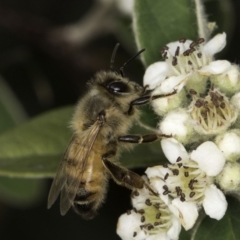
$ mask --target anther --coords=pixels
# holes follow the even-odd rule
[[[177,164],[179,168],[181,168],[183,164],[181,163],[179,163]]]
[[[151,199],[146,199],[145,203],[147,206],[151,206],[152,204],[150,200]]]
[[[136,237],[137,236],[137,232],[134,232],[133,235],[133,237]]]
[[[195,192],[191,192],[189,196],[191,199],[195,194]]]
[[[200,38],[195,41],[199,44],[200,44],[204,42],[206,40],[204,38]]]
[[[197,93],[194,89],[190,89],[189,92],[189,94],[194,95],[198,94]]]
[[[198,58],[201,58],[202,57],[202,53],[198,52],[200,53],[197,53]]]
[[[166,185],[165,184],[162,188],[165,190],[168,190],[168,186]]]
[[[183,159],[179,156],[176,161],[177,162],[179,162]]]
[[[157,209],[161,208],[160,207],[160,204],[159,203],[155,203],[153,206]]]
[[[180,39],[179,40],[180,43],[185,43],[186,42],[186,38],[182,38]]]
[[[138,213],[143,214],[145,213],[144,209],[140,209],[139,211],[138,209]]]
[[[145,216],[141,216],[141,222],[145,222]]]
[[[223,110],[226,106],[226,105],[223,101],[220,105],[220,106]]]
[[[164,175],[164,180],[168,180],[167,179],[169,175],[169,173],[166,173],[165,177]]]
[[[188,64],[191,65],[192,65],[192,63],[189,59]]]
[[[184,57],[185,56],[189,56],[190,52],[190,49],[189,49],[183,52]]]
[[[172,65],[175,66],[177,65],[177,59],[174,55],[172,62]]]
[[[184,176],[187,177],[189,177],[189,172],[184,172]]]
[[[193,41],[190,45],[190,48],[194,48],[198,43]]]
[[[178,46],[175,52],[175,56],[179,56],[180,47]]]
[[[179,170],[177,169],[173,169],[173,171],[172,169],[173,175],[178,176],[179,174]]]
[[[161,213],[159,211],[156,215],[156,219],[160,219],[161,215]]]
[[[137,191],[133,191],[133,193],[135,196],[139,196],[139,192]]]

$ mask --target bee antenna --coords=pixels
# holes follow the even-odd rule
[[[116,73],[117,74],[119,73],[115,70],[113,64],[114,66],[114,62],[116,54],[117,51],[119,46],[120,46],[120,43],[117,43],[114,48],[111,58],[110,65],[110,69]]]
[[[124,67],[130,63],[131,61],[138,57],[141,53],[145,51],[147,49],[143,49],[141,50],[127,61],[127,63],[126,61],[120,69],[120,73],[123,78],[124,76]]]

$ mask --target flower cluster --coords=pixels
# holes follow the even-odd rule
[[[214,55],[222,50],[226,44],[226,33],[215,35],[207,44],[203,38],[192,41],[184,39],[167,44],[161,51],[164,61],[156,62],[148,67],[144,76],[144,85],[149,87],[152,91],[152,96],[158,95],[163,96],[152,101],[153,110],[161,117],[158,127],[161,133],[172,137],[161,140],[161,146],[164,154],[169,161],[169,164],[152,167],[146,170],[146,184],[154,191],[150,192],[146,189],[133,192],[132,197],[133,210],[121,216],[118,223],[117,232],[122,239],[143,239],[151,240],[156,239],[173,240],[178,238],[182,225],[187,231],[193,227],[199,215],[199,210],[203,208],[206,214],[213,219],[220,220],[224,215],[227,209],[226,193],[240,191],[240,165],[237,161],[240,157],[240,74],[239,67],[226,60],[214,60]],[[152,192],[156,192],[155,196]]]

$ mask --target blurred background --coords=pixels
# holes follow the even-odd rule
[[[137,52],[131,27],[132,0],[90,0],[86,1],[74,0],[65,1],[61,0],[0,0],[0,134],[16,125],[46,111],[65,106],[75,104],[84,91],[86,82],[99,70],[108,70],[111,56],[114,46],[118,41],[121,45],[115,60],[115,68],[119,69],[127,60]],[[117,220],[120,214],[131,208],[130,201],[130,191],[118,186],[111,181],[106,202],[96,218],[90,221],[84,221],[71,211],[64,217],[60,216],[58,202],[48,211],[46,207],[47,197],[52,179],[45,180],[11,179],[0,177],[0,239],[7,240],[18,238],[29,240],[52,239],[79,239],[83,240],[92,239],[120,239],[115,232]],[[228,31],[228,46],[220,57],[239,64],[240,54],[240,23],[239,18],[240,4],[239,0],[225,0],[230,3],[222,10],[225,17],[227,11],[232,18],[223,19],[220,14],[217,20],[209,13],[210,20],[220,23],[219,27],[215,32]],[[141,84],[144,68],[139,60],[135,60],[124,69],[127,77]],[[206,0],[207,13],[213,12],[219,0]],[[140,174],[144,173],[144,169],[135,169]]]

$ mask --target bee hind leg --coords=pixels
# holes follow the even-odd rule
[[[121,166],[117,165],[103,156],[102,159],[103,164],[104,166],[110,174],[114,181],[119,185],[125,186],[131,190],[141,189],[144,187],[146,187],[149,191],[155,195],[159,195],[153,190],[152,190],[150,186],[146,183],[142,177],[135,173]]]

